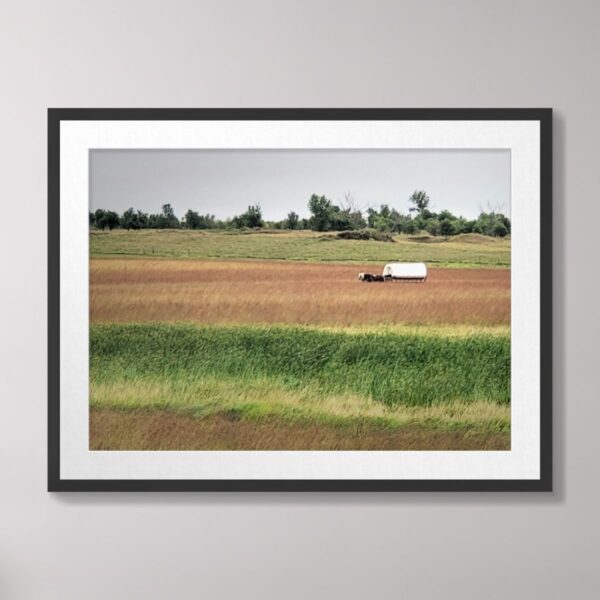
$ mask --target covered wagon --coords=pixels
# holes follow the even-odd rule
[[[383,276],[385,280],[400,281],[425,281],[427,277],[427,266],[423,263],[408,263],[395,262],[386,264],[383,270]]]

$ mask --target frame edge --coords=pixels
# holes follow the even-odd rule
[[[225,492],[447,492],[553,492],[552,397],[552,115],[552,108],[453,108],[449,109],[421,108],[415,109],[345,108],[257,108],[249,109],[227,108],[48,108],[48,348],[48,441],[47,490],[51,492],[180,491]],[[540,124],[540,257],[541,294],[540,303],[541,320],[540,385],[540,478],[523,480],[128,480],[68,480],[60,478],[60,123],[64,120],[158,120],[190,120],[194,119],[235,120],[263,119],[366,120],[538,120]]]

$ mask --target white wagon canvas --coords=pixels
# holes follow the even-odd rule
[[[395,262],[386,264],[383,270],[383,275],[386,279],[401,281],[419,281],[424,282],[427,278],[427,266],[423,263],[409,263]]]

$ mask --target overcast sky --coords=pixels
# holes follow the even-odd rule
[[[282,220],[291,210],[308,217],[307,201],[313,193],[326,196],[335,203],[343,202],[345,194],[350,191],[360,209],[384,204],[406,213],[410,205],[408,199],[415,189],[424,190],[430,195],[432,211],[446,210],[473,219],[481,210],[496,209],[510,216],[510,152],[506,150],[190,150],[93,150],[91,154],[90,195],[91,210],[108,209],[121,213],[129,207],[156,214],[163,204],[170,203],[179,218],[189,209],[226,218],[243,212],[249,204],[260,204],[266,220]]]

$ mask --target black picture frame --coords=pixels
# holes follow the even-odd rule
[[[253,109],[135,108],[50,108],[48,115],[48,491],[189,491],[338,492],[383,492],[510,491],[515,492],[552,491],[552,108],[403,109],[333,109],[267,108]],[[60,123],[68,120],[130,120],[134,121],[173,120],[384,120],[424,120],[539,121],[540,127],[540,333],[540,478],[533,480],[345,480],[151,480],[83,480],[63,479],[60,475],[60,166]]]

